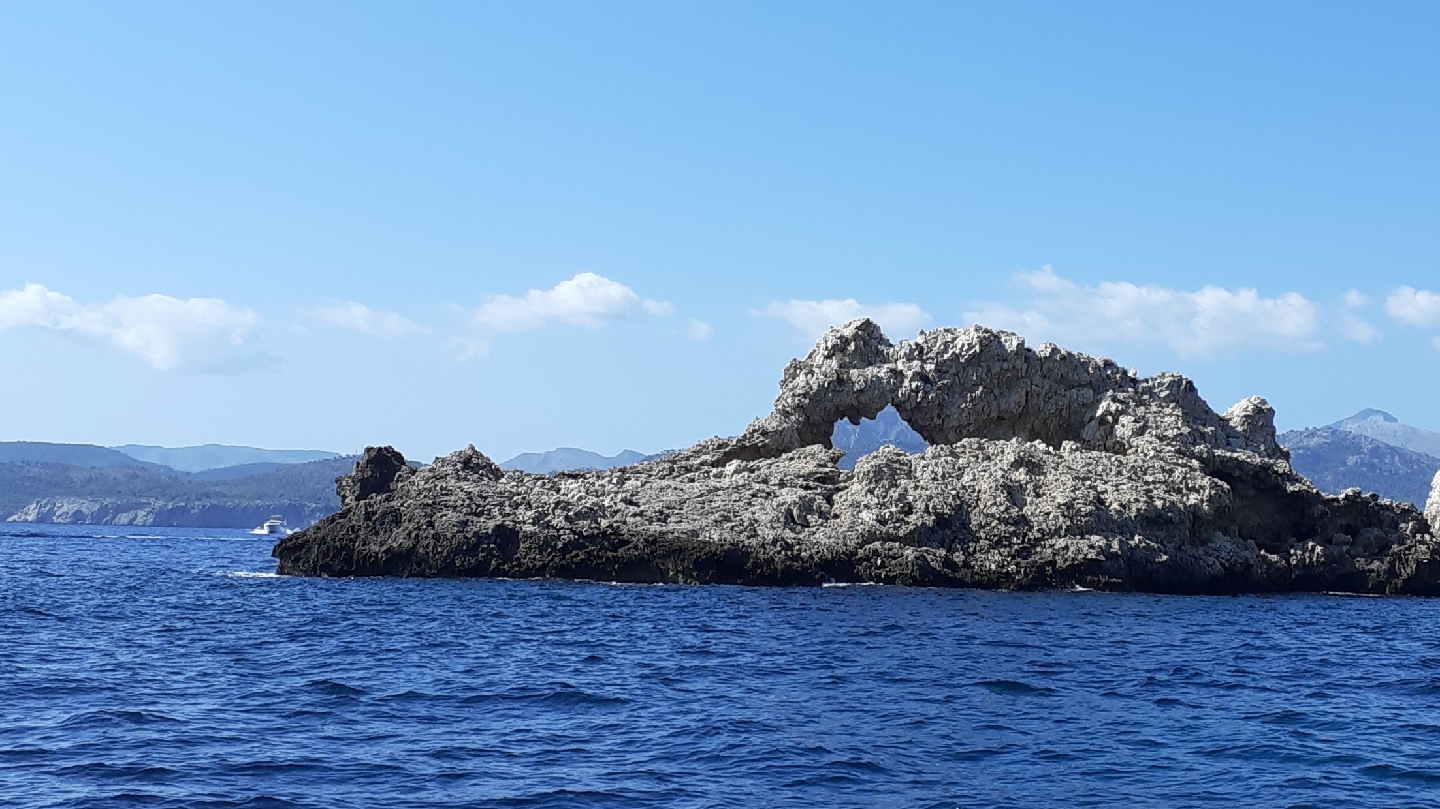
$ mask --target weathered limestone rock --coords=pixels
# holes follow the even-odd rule
[[[1440,472],[1437,473],[1431,485],[1431,491],[1427,500],[1424,513],[1431,527],[1433,532],[1440,532]]]
[[[338,479],[336,491],[341,501],[341,508],[352,506],[377,494],[391,491],[396,483],[403,480],[413,473],[403,456],[391,447],[367,447],[351,474]]]
[[[539,476],[502,471],[471,446],[414,473],[392,449],[368,450],[353,474],[336,483],[345,504],[339,513],[275,546],[280,573],[307,575],[558,577],[643,582],[814,584],[832,581],[1017,588],[1073,586],[1170,592],[1338,591],[1440,594],[1440,554],[1425,518],[1412,507],[1353,492],[1328,498],[1295,473],[1275,438],[1272,408],[1252,397],[1217,415],[1186,378],[1170,373],[1142,379],[1112,363],[1045,344],[1031,350],[1018,335],[979,328],[935,330],[893,345],[872,321],[860,320],[826,333],[807,357],[787,365],[773,411],[733,439],[711,439],[657,460],[604,471]],[[932,446],[918,456],[885,447],[842,472],[828,441],[836,420],[871,418],[890,405]]]

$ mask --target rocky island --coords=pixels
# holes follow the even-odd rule
[[[1354,489],[1329,497],[1294,472],[1276,438],[1272,408],[1261,398],[1245,399],[1219,415],[1184,376],[1168,373],[1142,378],[1114,363],[1044,344],[1031,349],[1019,335],[980,327],[937,329],[892,345],[874,322],[862,319],[828,331],[805,358],[786,366],[772,413],[733,438],[713,438],[661,458],[611,470],[543,475],[504,471],[471,446],[416,471],[391,448],[371,448],[337,486],[341,511],[278,543],[273,551],[281,574],[319,576],[548,577],[626,582],[810,585],[838,582],[1001,588],[1076,587],[1178,593],[1327,591],[1440,595],[1440,549],[1430,524],[1440,522],[1440,493],[1431,496],[1427,512]],[[891,406],[929,445],[920,455],[885,446],[842,471],[830,439],[838,419],[857,423]]]

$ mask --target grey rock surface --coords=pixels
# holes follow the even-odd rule
[[[399,483],[413,475],[413,471],[399,452],[389,447],[367,447],[351,473],[337,480],[336,491],[342,508],[353,505],[378,493],[390,491]]]
[[[1323,492],[1337,494],[1350,487],[1377,493],[1384,497],[1423,507],[1430,492],[1432,479],[1440,468],[1440,458],[1394,446],[1361,434],[1325,427],[1286,432],[1278,440],[1291,453],[1291,466]]]
[[[1112,363],[1044,344],[1031,350],[1018,335],[978,327],[922,332],[915,340],[891,344],[872,321],[860,320],[827,332],[807,356],[786,366],[773,411],[734,438],[713,438],[655,460],[611,470],[543,476],[501,471],[472,446],[380,487],[352,482],[385,480],[394,450],[369,452],[338,485],[346,503],[338,513],[275,545],[279,573],[296,575],[558,577],[609,581],[813,585],[831,581],[1009,588],[1069,587],[1197,593],[1305,590],[1440,594],[1440,551],[1424,516],[1415,507],[1352,491],[1327,497],[1294,471],[1275,437],[1271,407],[1251,398],[1218,415],[1200,398],[1191,381],[1172,373],[1142,379]],[[873,418],[890,406],[931,446],[916,456],[885,446],[843,471],[830,439],[837,421]]]
[[[1438,472],[1432,482],[1431,490],[1425,506],[1424,513],[1431,526],[1440,526],[1440,472]]]

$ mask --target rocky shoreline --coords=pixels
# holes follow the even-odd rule
[[[1181,593],[1332,591],[1381,594],[1440,594],[1440,549],[1430,525],[1440,521],[1440,488],[1426,511],[1352,490],[1327,497],[1293,471],[1275,437],[1272,409],[1261,399],[1246,399],[1219,415],[1201,399],[1191,381],[1173,373],[1141,378],[1115,364],[1045,344],[1031,350],[1018,335],[979,328],[933,330],[894,345],[867,319],[828,331],[807,356],[786,366],[774,410],[735,438],[714,438],[658,459],[604,471],[541,476],[502,470],[471,446],[414,471],[393,448],[371,448],[337,485],[342,510],[275,545],[281,574],[319,576],[544,577],[611,581],[793,585],[851,582],[999,588],[1071,587]],[[931,446],[918,456],[885,447],[841,471],[829,440],[837,419],[871,418],[890,405]]]

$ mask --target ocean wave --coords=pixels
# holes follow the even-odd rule
[[[1021,681],[1009,679],[978,680],[974,685],[993,693],[1020,696],[1050,696],[1056,694],[1055,690],[1047,687],[1031,685]]]
[[[0,536],[0,691],[4,692],[0,801],[20,809],[122,805],[191,808],[465,807],[874,806],[1184,806],[1199,809],[1300,804],[1364,809],[1431,805],[1440,787],[1440,725],[1426,708],[1440,689],[1440,647],[1432,638],[1440,600],[1402,599],[1365,603],[1315,597],[1196,599],[1108,594],[1099,602],[1062,591],[1017,593],[880,587],[859,598],[819,598],[811,588],[610,587],[578,583],[367,580],[362,587],[304,578],[262,587],[231,579],[276,578],[268,541],[90,543],[57,529],[54,543]],[[204,530],[174,530],[179,538],[203,538]]]

